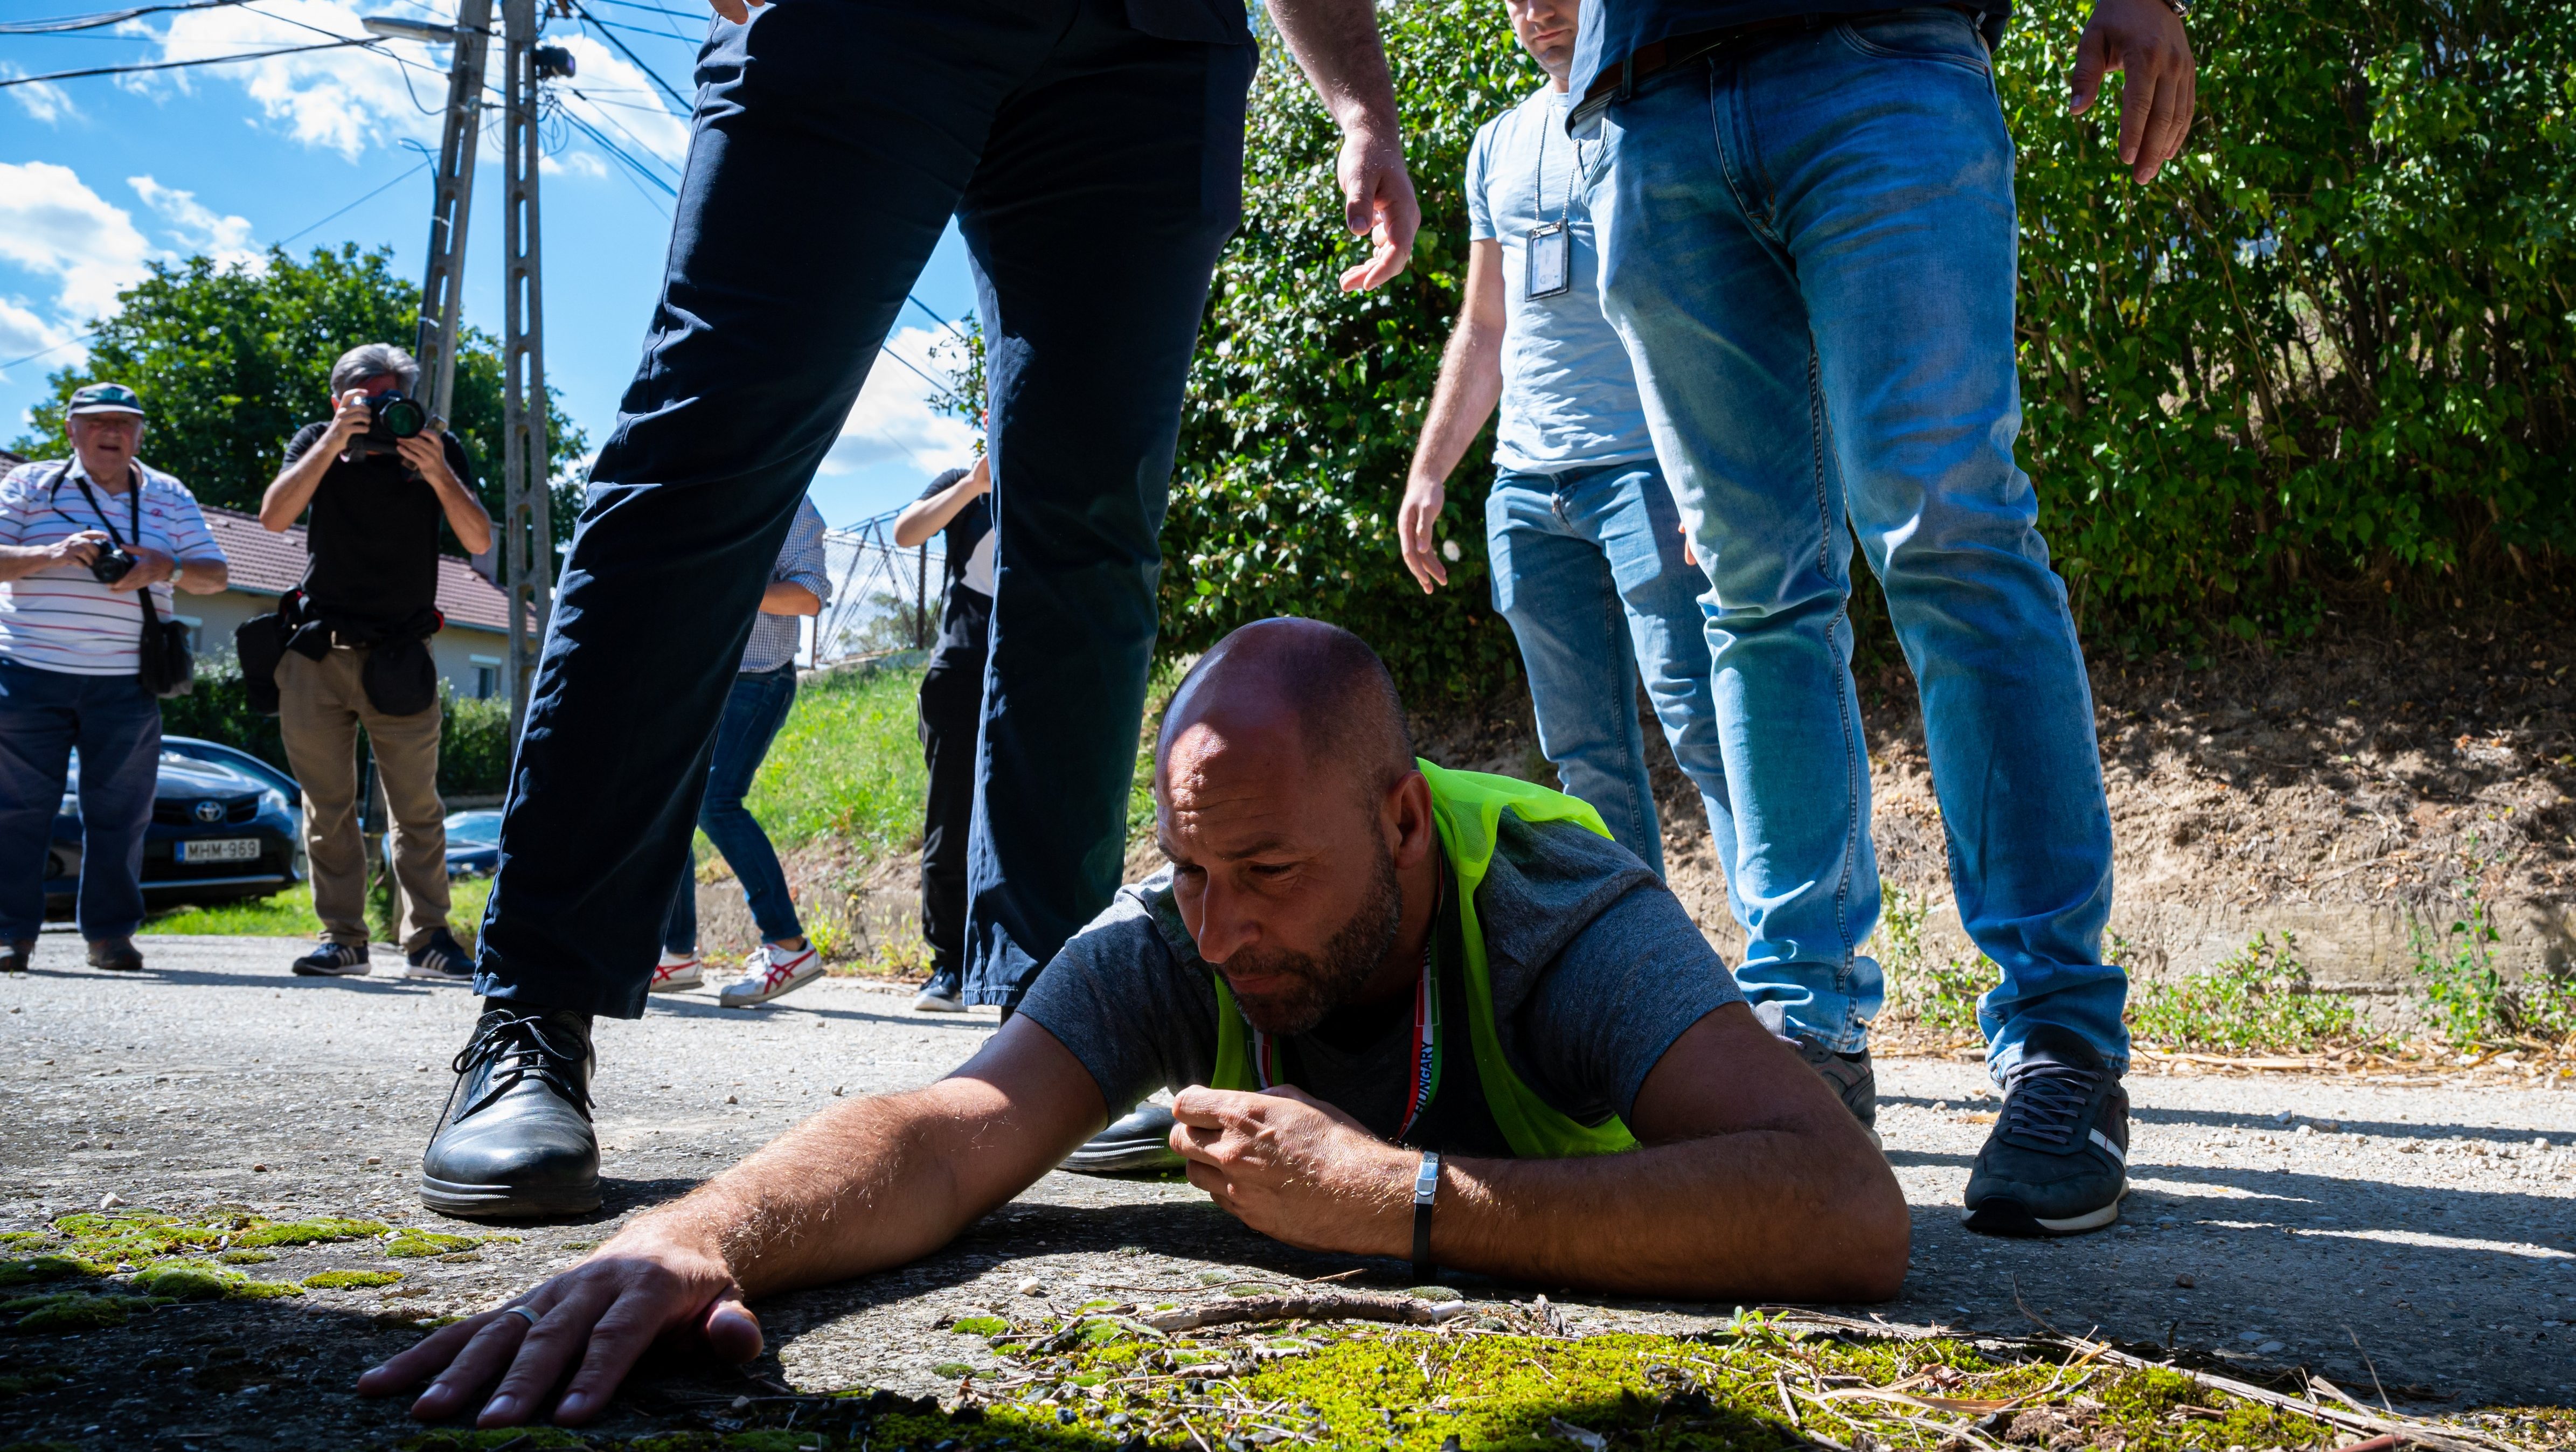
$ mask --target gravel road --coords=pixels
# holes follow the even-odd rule
[[[2119,1229],[2069,1241],[2030,1244],[1970,1236],[1956,1225],[1957,1197],[1995,1105],[1975,1064],[1896,1058],[1878,1065],[1885,1147],[1915,1209],[1913,1271],[1901,1301],[1858,1311],[1901,1325],[2013,1333],[2029,1312],[2067,1330],[2192,1349],[2259,1372],[2302,1364],[2375,1401],[2373,1381],[2427,1411],[2576,1401],[2576,1093],[2467,1084],[2397,1085],[2326,1076],[2133,1076],[2133,1191]],[[0,1231],[31,1229],[105,1197],[186,1215],[228,1205],[286,1219],[335,1213],[471,1234],[419,1208],[410,1187],[476,1003],[464,991],[391,979],[297,980],[284,967],[299,945],[277,940],[151,938],[145,974],[113,977],[82,967],[75,938],[47,933],[30,976],[3,980],[8,1101],[0,1122]],[[674,1196],[836,1096],[915,1086],[956,1064],[994,1027],[991,1016],[920,1017],[892,990],[835,979],[758,1012],[719,1010],[710,996],[658,1000],[644,1021],[599,1025],[598,1109],[610,1182],[603,1212],[450,1258],[401,1261],[402,1285],[176,1307],[80,1336],[0,1338],[0,1374],[50,1373],[60,1384],[0,1401],[0,1444],[25,1435],[84,1445],[271,1446],[324,1435],[380,1446],[407,1426],[396,1409],[347,1394],[355,1370],[409,1340],[387,1316],[459,1313],[494,1303],[574,1259],[623,1216]],[[753,1372],[808,1390],[867,1384],[930,1392],[934,1366],[982,1359],[981,1342],[933,1331],[934,1320],[975,1306],[1179,1296],[1209,1286],[1344,1272],[1353,1262],[1288,1250],[1240,1228],[1185,1185],[1051,1175],[939,1254],[904,1271],[781,1298],[762,1307],[773,1346]],[[1562,1299],[1577,1328],[1702,1329],[1731,1308]],[[639,1431],[676,1397],[743,1386],[732,1373],[658,1370],[619,1418]],[[300,1246],[250,1273],[269,1280],[379,1264],[374,1245]],[[1368,1265],[1360,1283],[1400,1284],[1398,1265]],[[1468,1284],[1469,1295],[1527,1295],[1527,1289]]]

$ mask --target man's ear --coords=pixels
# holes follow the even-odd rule
[[[1418,770],[1408,770],[1389,790],[1382,806],[1381,825],[1390,854],[1398,870],[1408,869],[1421,862],[1437,845],[1428,782]]]

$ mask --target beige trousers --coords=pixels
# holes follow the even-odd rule
[[[370,940],[364,912],[367,865],[359,817],[357,739],[362,724],[371,741],[390,816],[398,928],[405,951],[416,950],[434,931],[447,927],[450,898],[445,862],[444,808],[435,786],[443,710],[437,704],[409,716],[389,716],[377,711],[364,694],[361,675],[367,649],[333,649],[319,662],[289,650],[276,668],[282,741],[292,770],[303,789],[306,844],[316,914],[331,942],[362,946]]]

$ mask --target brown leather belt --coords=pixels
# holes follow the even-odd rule
[[[1912,6],[1869,11],[1808,13],[1779,17],[1667,38],[1637,47],[1618,67],[1605,67],[1594,79],[1567,119],[1569,126],[1584,124],[1614,101],[1632,92],[1638,82],[1730,46],[1774,35],[1819,29],[1832,25],[1898,14]],[[1934,7],[1952,9],[1977,22],[1984,12],[1966,4],[1944,4]]]

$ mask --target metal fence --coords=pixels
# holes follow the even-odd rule
[[[808,663],[818,665],[896,650],[928,648],[935,636],[946,562],[937,532],[921,548],[903,549],[893,543],[893,525],[898,509],[825,534],[826,568],[833,583],[833,600],[814,626]]]

